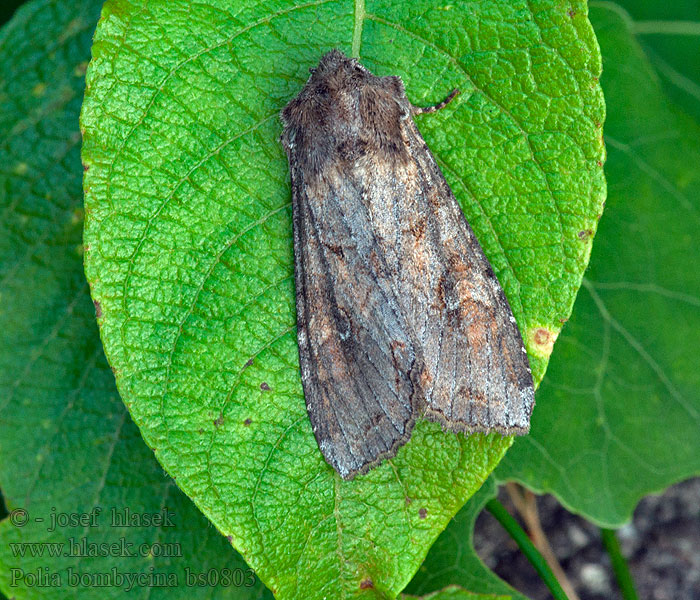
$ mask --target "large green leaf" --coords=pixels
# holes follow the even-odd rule
[[[515,443],[496,473],[499,478],[520,480],[535,490],[553,492],[568,507],[604,525],[615,526],[627,520],[640,497],[700,471],[700,371],[697,367],[697,349],[700,345],[700,258],[697,241],[700,224],[700,127],[672,104],[662,89],[652,67],[637,44],[619,7],[605,4],[590,10],[604,57],[603,85],[608,107],[607,131],[609,199],[586,281],[572,316],[558,343],[547,376],[538,393],[531,435]]]
[[[0,32],[0,299],[0,478],[4,499],[13,516],[0,523],[0,589],[11,598],[118,598],[140,576],[129,597],[141,598],[189,598],[195,589],[197,598],[258,598],[269,594],[258,580],[252,587],[216,585],[185,587],[188,572],[210,574],[212,584],[230,568],[235,581],[248,584],[250,569],[157,464],[119,398],[112,373],[104,358],[82,265],[82,173],[78,121],[91,43],[101,4],[98,0],[29,2]],[[111,527],[111,512],[155,513],[167,507],[173,526]],[[73,523],[52,529],[52,515],[89,513],[97,506],[102,510],[93,527]],[[79,544],[116,544],[121,553],[121,539],[136,556],[90,556]],[[110,587],[92,587],[90,577],[102,574],[112,577]],[[148,578],[167,576],[165,587],[150,588]],[[71,537],[78,549],[68,557]],[[20,527],[23,509],[30,521]],[[115,574],[125,577],[120,585]]]
[[[523,332],[536,380],[540,380],[561,323],[568,318],[587,260],[604,197],[602,127],[604,108],[599,84],[600,58],[583,2],[450,2],[379,0],[360,1],[184,2],[109,0],[96,34],[83,112],[86,213],[86,271],[99,312],[102,339],[124,401],[158,459],[220,531],[225,532],[279,598],[394,597],[408,582],[438,534],[494,467],[511,441],[496,435],[467,437],[443,433],[438,425],[421,422],[395,459],[350,482],[341,481],[320,455],[307,418],[298,371],[295,331],[290,198],[286,160],[279,144],[279,109],[298,91],[323,52],[335,46],[359,56],[374,73],[402,75],[410,98],[416,105],[438,101],[455,85],[463,92],[450,107],[418,123],[498,274]]]

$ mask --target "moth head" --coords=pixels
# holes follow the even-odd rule
[[[304,126],[323,123],[332,116],[337,117],[334,113],[337,108],[348,104],[349,96],[359,88],[366,85],[374,76],[355,60],[346,56],[338,50],[333,50],[323,55],[317,67],[310,68],[310,76],[300,93],[285,108],[282,112],[282,119],[285,124]]]
[[[310,158],[312,170],[320,169],[328,160],[355,161],[376,153],[404,158],[400,133],[401,123],[410,114],[411,106],[406,96],[403,84],[399,77],[377,77],[359,63],[357,59],[350,58],[335,48],[324,55],[316,68],[311,69],[309,78],[301,91],[283,110],[281,116],[285,129],[281,139],[288,151],[303,144]]]
[[[309,68],[310,76],[300,93],[282,111],[282,120],[285,125],[289,124],[298,126],[321,125],[332,117],[335,122],[351,119],[359,114],[364,107],[360,105],[360,101],[369,99],[371,104],[393,103],[399,104],[403,117],[410,113],[410,104],[406,96],[403,84],[399,77],[376,77],[354,58],[349,58],[339,50],[333,49],[322,57],[317,67]],[[380,107],[383,111],[387,112],[387,107]]]

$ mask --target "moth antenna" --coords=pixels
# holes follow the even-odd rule
[[[455,88],[444,100],[437,104],[431,106],[425,107],[420,107],[412,105],[412,113],[414,116],[416,115],[435,112],[443,108],[448,104],[460,93],[459,89]]]

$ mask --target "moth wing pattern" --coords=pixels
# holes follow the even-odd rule
[[[355,61],[334,50],[324,56],[300,94],[283,109],[283,141],[291,170],[299,352],[303,387],[310,420],[324,458],[347,480],[392,456],[408,440],[416,419],[421,416],[441,423],[445,429],[464,432],[497,431],[505,435],[526,433],[534,401],[534,388],[520,332],[495,274],[411,116],[428,110],[411,106],[399,77],[376,77]]]
[[[326,186],[323,207],[319,206],[316,195],[309,197],[307,186],[299,185],[303,174],[292,170],[292,185],[294,193],[295,255],[298,337],[301,371],[309,417],[321,450],[328,462],[346,479],[365,471],[384,458],[393,456],[399,446],[407,441],[415,420],[418,403],[412,400],[415,387],[411,377],[415,361],[415,352],[398,302],[388,280],[378,281],[371,236],[372,231],[361,215],[347,215],[343,209],[343,187]],[[355,246],[338,245],[337,238],[355,238]]]
[[[534,389],[531,372],[520,332],[501,285],[436,162],[413,121],[408,119],[404,125],[404,134],[414,158],[418,183],[417,203],[427,215],[428,229],[432,231],[420,252],[423,256],[422,270],[414,274],[414,288],[420,288],[427,299],[419,321],[414,323],[426,368],[424,378],[425,417],[442,423],[447,429],[469,433],[497,431],[505,435],[527,433],[534,402]]]

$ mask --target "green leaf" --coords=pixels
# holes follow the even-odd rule
[[[7,518],[0,523],[0,589],[11,598],[112,598],[132,585],[135,598],[190,598],[195,589],[197,598],[257,598],[268,593],[258,580],[249,588],[249,568],[159,467],[119,398],[111,371],[104,357],[82,264],[82,174],[78,120],[84,86],[84,74],[101,5],[99,1],[36,0],[27,4],[0,32],[0,210],[0,460],[0,485],[9,511],[25,510],[30,522],[20,527]],[[111,527],[111,510],[141,515],[167,509],[174,526]],[[222,575],[229,568],[244,585],[185,587],[187,570],[194,574]],[[117,544],[121,553],[121,540],[137,556],[90,556],[79,544]],[[52,529],[55,515],[88,513],[100,506],[95,527],[64,523]],[[100,573],[112,578],[108,589],[89,584]],[[148,587],[148,576],[166,577],[166,587]],[[73,556],[66,556],[72,537],[78,548]],[[10,544],[26,543],[35,545],[22,549]],[[173,586],[173,575],[183,586]],[[120,585],[114,573],[125,577]]]
[[[621,0],[615,4],[601,4],[611,10],[617,10],[632,34],[634,34],[654,68],[667,93],[675,104],[689,113],[696,121],[700,121],[700,62],[698,58],[698,43],[700,39],[700,5],[694,0],[678,0],[674,2],[659,2],[655,0]]]
[[[700,345],[700,272],[695,266],[700,260],[697,240],[700,212],[700,128],[669,100],[617,7],[607,4],[590,10],[604,57],[603,85],[608,107],[607,131],[609,198],[589,271],[573,314],[558,343],[547,376],[539,390],[531,435],[516,442],[496,472],[499,479],[516,479],[537,491],[554,493],[567,507],[607,527],[618,526],[629,519],[638,499],[700,471],[700,371],[697,367],[697,349]]]
[[[476,553],[473,546],[473,535],[476,519],[488,501],[497,496],[497,485],[491,476],[469,500],[450,523],[431,548],[424,562],[407,588],[408,592],[416,595],[427,594],[432,590],[437,590],[456,584],[471,589],[476,589],[483,593],[498,594],[514,600],[526,600],[523,596],[489,570]]]
[[[564,7],[555,1],[454,3],[381,1],[180,2],[114,0],[107,2],[95,39],[83,112],[86,213],[86,272],[99,310],[102,339],[124,401],[159,461],[220,531],[224,532],[279,598],[395,597],[412,577],[433,541],[494,467],[512,440],[497,436],[444,434],[438,425],[421,421],[397,457],[349,483],[340,480],[321,457],[309,424],[300,383],[295,332],[292,239],[288,169],[279,142],[279,109],[298,92],[322,54],[334,46],[357,55],[374,73],[402,75],[411,101],[420,105],[440,100],[456,85],[463,93],[446,109],[418,122],[473,226],[507,294],[526,341],[536,381],[542,378],[554,339],[571,309],[588,257],[604,194],[602,138],[603,101],[598,82],[600,58],[583,1]]]

